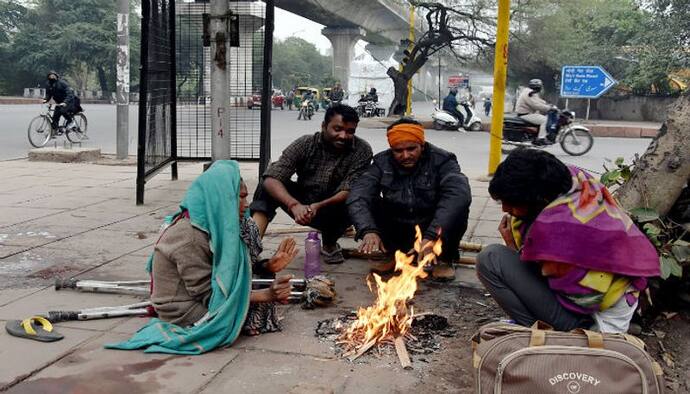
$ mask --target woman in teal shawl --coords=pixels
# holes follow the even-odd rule
[[[105,346],[114,349],[143,349],[147,352],[182,354],[200,354],[216,348],[231,345],[243,330],[250,334],[278,330],[274,309],[274,302],[285,302],[290,294],[289,276],[282,276],[268,289],[252,290],[251,280],[253,268],[271,274],[282,270],[296,255],[294,240],[284,240],[275,256],[268,261],[258,261],[258,255],[262,250],[257,227],[245,213],[248,204],[246,187],[241,180],[238,163],[234,161],[217,161],[190,185],[178,212],[166,219],[168,226],[160,236],[147,267],[152,277],[152,302],[159,318],[153,318],[127,341]]]

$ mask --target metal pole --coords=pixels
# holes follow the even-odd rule
[[[585,120],[589,120],[590,112],[590,108],[591,100],[589,99],[587,99],[587,103],[586,116]]]
[[[266,0],[266,7],[264,37],[263,62],[262,96],[260,142],[259,180],[270,163],[271,155],[271,99],[272,77],[272,56],[273,44],[274,22],[274,12],[275,8],[274,4],[274,0]]]
[[[498,0],[497,31],[495,48],[494,71],[493,102],[492,104],[493,108],[490,137],[490,149],[488,171],[489,175],[493,175],[501,160],[502,128],[504,113],[507,68],[508,58],[508,39],[510,15],[510,0]]]
[[[211,92],[212,154],[213,161],[231,158],[230,137],[228,130],[228,114],[229,104],[227,74],[227,58],[229,54],[228,41],[229,35],[227,18],[230,3],[226,0],[211,0],[210,7],[210,28],[211,44],[210,51],[212,60],[210,76],[211,80]]]
[[[570,99],[566,98],[565,103],[565,109],[569,109],[569,100]]]
[[[441,57],[439,52],[438,65],[438,100],[439,106],[441,103],[441,89],[442,91],[441,84]]]
[[[407,95],[405,115],[410,116],[411,115],[412,93],[412,78],[408,80],[407,89]],[[408,39],[412,44],[414,41],[414,27],[415,13],[415,9],[414,5],[410,5],[410,12],[409,21],[410,27]]]
[[[148,74],[149,66],[148,66],[149,28],[151,14],[149,1],[142,1],[142,8],[141,37],[140,62],[139,110],[138,115],[138,138],[137,161],[136,200],[136,205],[142,205],[144,202],[144,195],[146,179],[146,168],[145,164],[146,158],[146,129],[148,98],[147,100]]]
[[[118,9],[117,18],[117,53],[116,76],[117,81],[116,92],[117,103],[116,116],[116,123],[117,127],[116,136],[116,155],[117,159],[125,159],[128,157],[129,137],[129,88],[130,78],[129,55],[129,0],[118,0],[117,5]]]

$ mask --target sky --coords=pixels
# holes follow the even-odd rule
[[[330,54],[331,46],[330,41],[320,33],[325,26],[302,17],[275,7],[275,21],[274,38],[284,39],[292,36],[296,36],[314,44],[321,53],[325,54]],[[365,42],[361,40],[355,45],[355,55],[361,54],[364,50]]]

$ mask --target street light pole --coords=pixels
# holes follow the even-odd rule
[[[210,73],[212,138],[211,143],[211,155],[213,161],[231,159],[230,138],[228,127],[228,114],[229,104],[227,76],[227,59],[229,55],[228,44],[229,33],[227,20],[229,7],[228,0],[210,0],[210,18],[209,25],[211,44],[210,51],[212,59]]]
[[[130,88],[129,47],[129,0],[118,0],[117,5],[117,45],[116,76],[117,80],[116,93],[116,101],[117,105],[116,112],[116,155],[117,159],[125,159],[128,157],[129,137],[129,92]]]
[[[504,114],[506,84],[508,57],[508,40],[510,13],[510,0],[499,0],[498,5],[497,28],[494,65],[493,108],[490,136],[490,149],[488,171],[489,175],[493,175],[501,160],[502,129]]]

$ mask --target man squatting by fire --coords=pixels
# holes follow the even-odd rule
[[[453,262],[459,258],[458,245],[467,228],[471,193],[468,180],[461,170],[455,155],[425,141],[424,128],[420,123],[410,119],[403,118],[388,127],[387,136],[390,148],[377,154],[364,174],[355,181],[347,201],[350,216],[357,230],[356,239],[362,239],[359,250],[366,254],[382,252],[389,256],[384,263],[372,268],[376,271],[382,272],[394,270],[395,265],[392,254],[397,250],[407,252],[414,246],[416,224],[420,226],[423,238],[422,245],[437,238],[440,232],[443,243],[441,262],[433,267],[432,278],[441,281],[453,280],[455,275]]]

